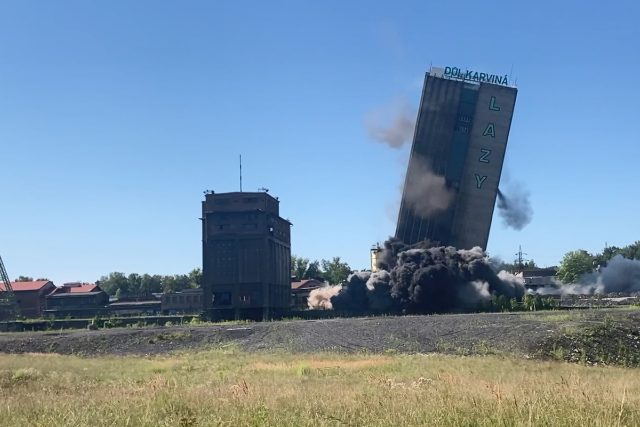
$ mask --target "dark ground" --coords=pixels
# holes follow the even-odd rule
[[[623,308],[517,313],[452,314],[444,315],[354,318],[246,323],[207,324],[192,326],[180,326],[46,332],[0,333],[0,352],[11,353],[40,352],[89,356],[98,355],[154,354],[191,349],[203,349],[234,344],[247,351],[276,350],[295,352],[313,352],[322,351],[396,353],[436,352],[465,355],[478,354],[509,354],[517,357],[538,358],[553,358],[593,364],[600,363],[640,366],[640,308]]]

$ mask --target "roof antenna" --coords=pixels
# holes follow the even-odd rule
[[[239,174],[240,188],[240,192],[242,192],[242,157],[240,153],[239,158]]]

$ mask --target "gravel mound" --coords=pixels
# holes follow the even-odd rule
[[[265,351],[312,352],[325,351],[391,353],[427,353],[434,352],[464,355],[493,354],[508,354],[520,357],[543,358],[561,358],[575,362],[575,348],[582,352],[592,341],[600,343],[592,353],[598,354],[603,361],[606,357],[604,349],[625,346],[624,336],[634,345],[623,351],[625,360],[637,360],[640,353],[638,342],[640,310],[601,309],[595,310],[553,311],[526,313],[496,313],[350,318],[219,324],[215,325],[129,328],[51,332],[8,333],[0,334],[0,353],[55,353],[88,356],[99,355],[158,354],[177,351],[235,345],[247,351]]]

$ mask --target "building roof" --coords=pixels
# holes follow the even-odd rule
[[[40,280],[38,281],[12,282],[11,281],[11,286],[14,292],[27,291],[39,291],[48,284],[53,284],[53,282],[46,280]],[[0,290],[6,291],[4,284],[0,282]]]
[[[557,267],[546,267],[548,268],[526,269],[521,271],[523,277],[549,277],[557,275]]]
[[[296,290],[299,289],[312,289],[320,287],[324,285],[324,283],[318,280],[314,279],[304,279],[306,280],[299,281],[295,281],[291,282],[291,288]]]
[[[93,284],[84,283],[82,284],[75,284],[71,286],[67,286],[70,284],[66,284],[61,287],[57,287],[56,289],[52,291],[50,295],[73,294],[79,294],[98,293],[103,292],[101,288],[97,285]]]
[[[72,293],[81,293],[94,292],[98,292],[102,290],[96,285],[94,284],[83,284],[83,285],[72,287],[69,288],[69,292]]]
[[[47,298],[60,298],[81,297],[91,295],[98,295],[103,294],[103,291],[99,290],[100,291],[90,292],[77,293],[63,292],[58,293],[56,292],[52,292],[51,294],[47,295]]]

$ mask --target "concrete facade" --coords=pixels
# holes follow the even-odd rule
[[[423,91],[397,225],[396,237],[410,245],[427,239],[438,244],[463,248],[478,246],[486,249],[517,91],[514,87],[487,83],[478,83],[445,78],[427,72]],[[410,197],[416,197],[411,179],[426,168],[442,182],[448,203],[443,203],[434,209],[419,211]],[[429,201],[431,188],[425,185],[421,197]]]
[[[233,192],[235,193],[207,194],[202,206],[203,236],[203,283],[205,311],[213,318],[245,318],[262,319],[280,315],[288,309],[291,296],[290,283],[291,265],[290,238],[290,223],[279,216],[279,200],[264,192]]]

